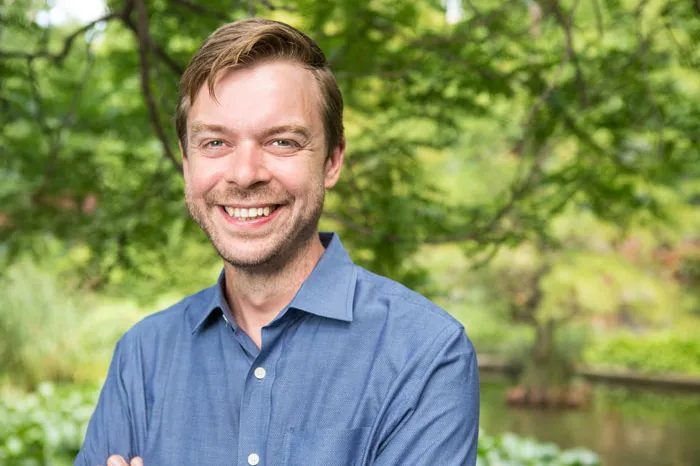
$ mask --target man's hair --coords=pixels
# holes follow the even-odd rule
[[[186,156],[187,138],[187,115],[199,91],[205,83],[213,97],[217,78],[227,70],[244,68],[271,61],[286,60],[300,64],[312,72],[318,84],[321,97],[321,110],[328,155],[343,141],[343,128],[342,119],[343,105],[342,96],[335,79],[331,72],[324,53],[314,41],[298,30],[284,23],[263,19],[247,19],[222,25],[205,40],[188,65],[181,78],[179,88],[179,99],[175,119],[177,134]]]

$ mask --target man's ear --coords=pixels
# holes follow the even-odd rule
[[[344,158],[345,148],[345,140],[343,137],[339,143],[327,157],[325,164],[324,185],[326,189],[332,188],[337,182],[340,176],[342,166]]]

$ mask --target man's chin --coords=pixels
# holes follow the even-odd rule
[[[279,251],[273,250],[269,250],[255,245],[252,241],[248,246],[255,251],[243,251],[239,250],[235,251],[225,248],[219,247],[215,245],[216,250],[222,259],[228,264],[236,268],[253,270],[267,267],[277,262],[279,258]]]
[[[239,269],[255,270],[258,269],[265,268],[274,261],[269,257],[244,257],[220,254],[223,260],[229,265]]]

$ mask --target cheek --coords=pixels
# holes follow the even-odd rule
[[[315,185],[322,185],[323,181],[323,168],[309,158],[295,157],[293,158],[280,159],[275,162],[273,169],[277,180],[288,191],[298,194],[310,191]]]
[[[190,162],[188,169],[186,181],[190,192],[193,196],[200,196],[213,189],[221,177],[223,172],[219,164],[204,160],[199,160],[194,163]]]

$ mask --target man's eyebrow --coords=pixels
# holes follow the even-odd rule
[[[260,137],[265,138],[284,133],[292,133],[297,134],[306,139],[311,139],[311,132],[306,126],[295,124],[284,124],[266,128],[260,132]],[[226,126],[195,121],[191,125],[189,131],[190,136],[193,137],[199,134],[208,132],[210,133],[227,134],[235,132]]]
[[[261,137],[269,137],[277,134],[286,133],[292,133],[297,134],[307,139],[311,139],[311,131],[306,127],[301,125],[291,124],[287,124],[285,125],[280,125],[268,128],[267,128],[261,132]]]
[[[189,130],[190,135],[194,136],[200,133],[206,132],[217,133],[227,133],[231,132],[228,128],[222,125],[215,124],[211,124],[200,122],[194,121]]]

